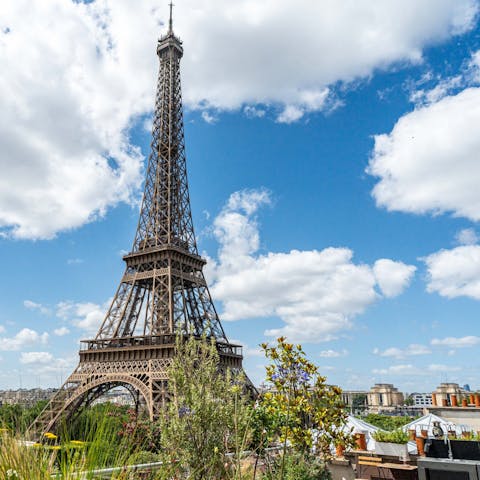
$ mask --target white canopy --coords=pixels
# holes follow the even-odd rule
[[[346,423],[342,430],[347,432],[358,433],[366,433],[367,450],[375,450],[375,441],[372,437],[373,433],[381,429],[362,420],[353,416],[354,415],[349,415]]]
[[[474,429],[468,425],[460,424],[456,424],[448,421],[434,414],[430,413],[403,426],[402,429],[405,432],[409,430],[415,430],[416,434],[419,435],[421,434],[421,430],[426,430],[429,437],[433,437],[432,429],[434,422],[438,422],[445,433],[448,433],[448,431],[455,431],[457,435],[461,435],[462,432],[467,431],[471,431]]]

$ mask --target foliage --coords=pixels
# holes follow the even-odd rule
[[[331,476],[329,472],[319,460],[318,458],[311,455],[307,455],[296,452],[293,452],[286,457],[283,475],[284,480],[330,480]],[[263,475],[262,480],[277,480],[279,478],[279,472],[281,469],[281,458],[274,463],[274,465]]]
[[[376,441],[381,442],[387,442],[399,444],[406,444],[409,440],[409,436],[407,432],[404,432],[400,429],[390,431],[384,431],[380,430],[373,433],[373,437]]]
[[[246,379],[229,371],[221,371],[220,358],[214,340],[179,337],[176,346],[177,353],[168,371],[171,400],[162,411],[158,422],[151,422],[146,413],[110,404],[97,404],[79,414],[74,420],[64,424],[59,436],[46,433],[43,445],[27,448],[19,442],[12,430],[21,431],[22,421],[26,427],[41,410],[29,411],[18,406],[4,409],[2,420],[11,427],[0,434],[0,478],[16,478],[24,480],[43,480],[60,473],[64,479],[72,478],[72,473],[100,468],[162,460],[165,467],[151,474],[155,479],[226,480],[254,479],[275,480],[302,480],[330,478],[324,463],[329,459],[331,444],[353,445],[353,437],[341,431],[347,416],[343,406],[339,388],[328,385],[316,366],[307,360],[300,345],[295,346],[280,338],[274,347],[262,346],[271,363],[267,368],[267,380],[273,388],[254,402],[245,389]],[[281,454],[269,457],[267,446],[280,445]],[[127,479],[129,474],[120,472],[110,478]],[[266,461],[268,467],[266,472],[262,465]]]
[[[0,478],[20,480],[44,480],[57,477],[66,479],[80,478],[72,474],[84,471],[88,471],[100,467],[124,465],[135,450],[135,446],[128,442],[118,444],[113,450],[104,447],[116,441],[117,433],[100,425],[88,441],[71,440],[56,444],[58,437],[52,434],[46,435],[45,444],[38,443],[32,446],[27,445],[12,433],[6,431],[1,434],[0,445]],[[119,472],[110,478],[127,479],[126,473]]]
[[[0,425],[2,428],[6,428],[13,432],[24,433],[29,426],[43,409],[48,401],[43,400],[38,402],[33,407],[28,407],[18,404],[5,404],[0,406]]]
[[[286,446],[291,445],[294,452],[307,458],[313,447],[325,462],[331,458],[331,445],[334,440],[338,444],[350,445],[354,442],[351,435],[343,432],[342,428],[348,417],[341,398],[341,389],[335,386],[326,385],[326,378],[320,375],[317,367],[307,359],[301,345],[294,345],[286,342],[284,337],[277,339],[277,345],[270,347],[266,344],[261,345],[267,358],[272,362],[267,368],[267,380],[274,388],[262,396],[260,404],[273,419],[272,425],[276,427],[276,433],[283,446],[279,478],[284,478],[287,470],[289,450]]]
[[[397,429],[420,417],[402,416],[392,416],[377,414],[370,414],[363,417],[365,421],[384,430],[391,431]]]
[[[127,419],[122,424],[119,434],[120,437],[128,438],[131,443],[146,451],[154,453],[158,453],[160,448],[160,430],[159,426],[151,421],[145,411],[138,412],[133,409],[127,409]]]
[[[185,340],[179,337],[176,346],[176,354],[168,371],[172,401],[166,406],[159,419],[162,458],[169,467],[164,471],[165,478],[188,478],[194,480],[207,479],[211,480],[227,478],[231,471],[240,473],[240,455],[249,441],[249,426],[251,415],[248,399],[243,392],[244,379],[235,377],[231,372],[220,373],[220,359],[214,340],[189,338]],[[229,461],[226,455],[229,450],[234,451],[233,459]]]
[[[365,394],[356,394],[353,399],[352,402],[352,407],[354,411],[360,409],[365,409],[366,399],[367,401],[367,395]]]

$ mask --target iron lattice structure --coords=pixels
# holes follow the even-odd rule
[[[198,253],[191,214],[186,164],[180,74],[180,64],[183,53],[182,43],[173,33],[170,14],[170,27],[168,33],[159,39],[157,49],[160,62],[151,147],[139,220],[131,252],[123,257],[126,269],[111,305],[95,338],[81,342],[79,364],[29,429],[30,437],[36,437],[48,431],[55,431],[61,420],[68,419],[115,386],[124,386],[145,403],[151,419],[155,418],[168,398],[167,385],[168,377],[167,370],[175,353],[175,340],[177,335],[215,338],[223,368],[242,369],[242,349],[227,340],[210,295],[202,270],[206,262]]]

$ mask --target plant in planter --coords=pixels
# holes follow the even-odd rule
[[[407,444],[409,440],[409,434],[399,429],[391,431],[384,431],[380,430],[372,434],[376,442],[375,447],[375,453],[379,454],[397,456],[403,458],[407,458],[408,456]]]

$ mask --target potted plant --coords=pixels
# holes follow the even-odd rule
[[[409,434],[399,429],[391,431],[384,431],[380,430],[373,433],[373,437],[375,440],[375,454],[396,456],[404,459],[408,459],[408,453],[407,444],[409,440]]]

